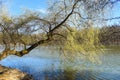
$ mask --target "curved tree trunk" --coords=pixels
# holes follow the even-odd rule
[[[72,8],[70,13],[65,17],[66,18],[62,20],[64,21],[62,21],[52,29],[51,28],[47,34],[48,34],[47,37],[49,38],[42,40],[41,40],[35,43],[28,48],[24,50],[20,51],[12,50],[7,50],[6,52],[6,50],[1,53],[3,54],[0,54],[0,60],[4,59],[5,58],[10,55],[13,55],[22,56],[29,53],[29,52],[38,46],[42,44],[50,42],[53,38],[54,34],[53,34],[55,30],[56,30],[62,26],[68,19],[73,13],[76,5],[77,5],[78,1],[76,1]]]
[[[41,40],[35,43],[28,48],[21,51],[11,50],[4,50],[0,55],[0,60],[4,59],[5,58],[10,55],[16,55],[21,57],[22,56],[29,53],[29,52],[41,44],[50,42],[51,40],[52,39],[47,39],[45,40]]]

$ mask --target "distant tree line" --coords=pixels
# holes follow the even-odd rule
[[[120,45],[120,25],[112,25],[110,26],[106,26],[101,28],[100,30],[99,39],[102,44],[107,45]]]

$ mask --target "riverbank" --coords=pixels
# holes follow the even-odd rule
[[[0,65],[0,80],[33,80],[31,76],[25,73],[20,71],[17,69],[10,68]]]

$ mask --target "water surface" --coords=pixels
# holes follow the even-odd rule
[[[40,49],[36,49],[30,52],[31,53],[22,57],[18,57],[13,55],[11,56],[9,56],[1,61],[0,60],[0,64],[4,65],[5,66],[20,69],[22,71],[27,72],[27,73],[32,75],[34,79],[35,80],[120,80],[120,52],[114,51],[108,51],[100,56],[100,60],[102,61],[102,64],[96,64],[86,60],[81,60],[78,62],[77,63],[79,64],[75,64],[73,65],[71,71],[70,69],[66,70],[63,69],[63,65],[61,65],[61,61],[59,57],[59,54],[57,54],[57,51],[53,53],[47,49],[42,48]],[[79,67],[79,69],[75,70],[73,70],[77,67]]]

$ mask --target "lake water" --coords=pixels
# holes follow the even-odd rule
[[[61,66],[61,61],[59,57],[59,53],[58,55],[57,52],[52,53],[47,49],[42,48],[40,49],[36,49],[30,52],[31,53],[22,57],[18,57],[13,55],[11,56],[9,56],[1,61],[0,60],[0,64],[1,64],[8,67],[16,68],[22,71],[32,75],[34,79],[35,80],[120,80],[120,52],[114,51],[109,51],[105,54],[102,54],[100,57],[100,61],[101,59],[102,64],[98,64],[90,62],[90,61],[85,60],[81,60],[78,62],[76,62],[80,64],[74,64],[72,67],[73,69],[77,67],[81,68],[80,69],[74,70],[69,70],[67,71],[63,69],[63,66]]]

